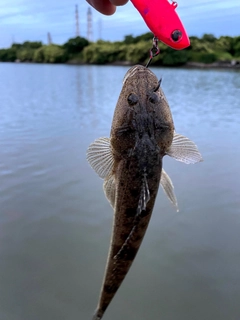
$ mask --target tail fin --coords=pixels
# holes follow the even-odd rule
[[[96,310],[92,319],[93,320],[100,320],[102,317],[102,315],[99,315],[99,311],[97,310]]]

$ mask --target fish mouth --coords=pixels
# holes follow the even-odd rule
[[[138,73],[146,73],[146,71],[152,74],[153,74],[152,71],[145,67],[141,65],[136,65],[132,67],[127,71],[127,72],[123,79],[123,85],[124,85],[126,81],[129,77],[133,77],[134,76]]]

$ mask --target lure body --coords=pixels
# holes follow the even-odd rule
[[[190,45],[190,41],[186,31],[176,11],[177,3],[173,1],[171,4],[168,0],[130,0],[139,12],[143,18],[145,22],[149,28],[158,39],[167,45],[174,49],[179,50],[186,48]]]

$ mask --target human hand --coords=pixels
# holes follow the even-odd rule
[[[127,0],[86,0],[88,3],[98,11],[103,14],[107,15],[111,15],[115,13],[116,9],[116,6],[120,6],[124,5],[129,1]]]

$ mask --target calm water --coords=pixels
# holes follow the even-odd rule
[[[109,136],[112,117],[126,67],[115,67],[15,64],[0,64],[0,320],[68,320],[77,319],[90,320],[96,306],[106,261],[112,224],[112,210],[102,192],[102,182],[88,165],[85,158],[86,149],[93,140],[101,136]],[[176,213],[160,188],[150,225],[139,253],[128,275],[105,315],[104,320],[146,320],[150,319],[171,320],[240,320],[240,146],[240,73],[231,71],[161,69],[151,68],[159,77],[164,76],[162,85],[172,110],[176,131],[187,136],[196,142],[204,158],[204,162],[193,166],[180,163],[168,158],[164,158],[164,167],[172,179],[181,212]]]

